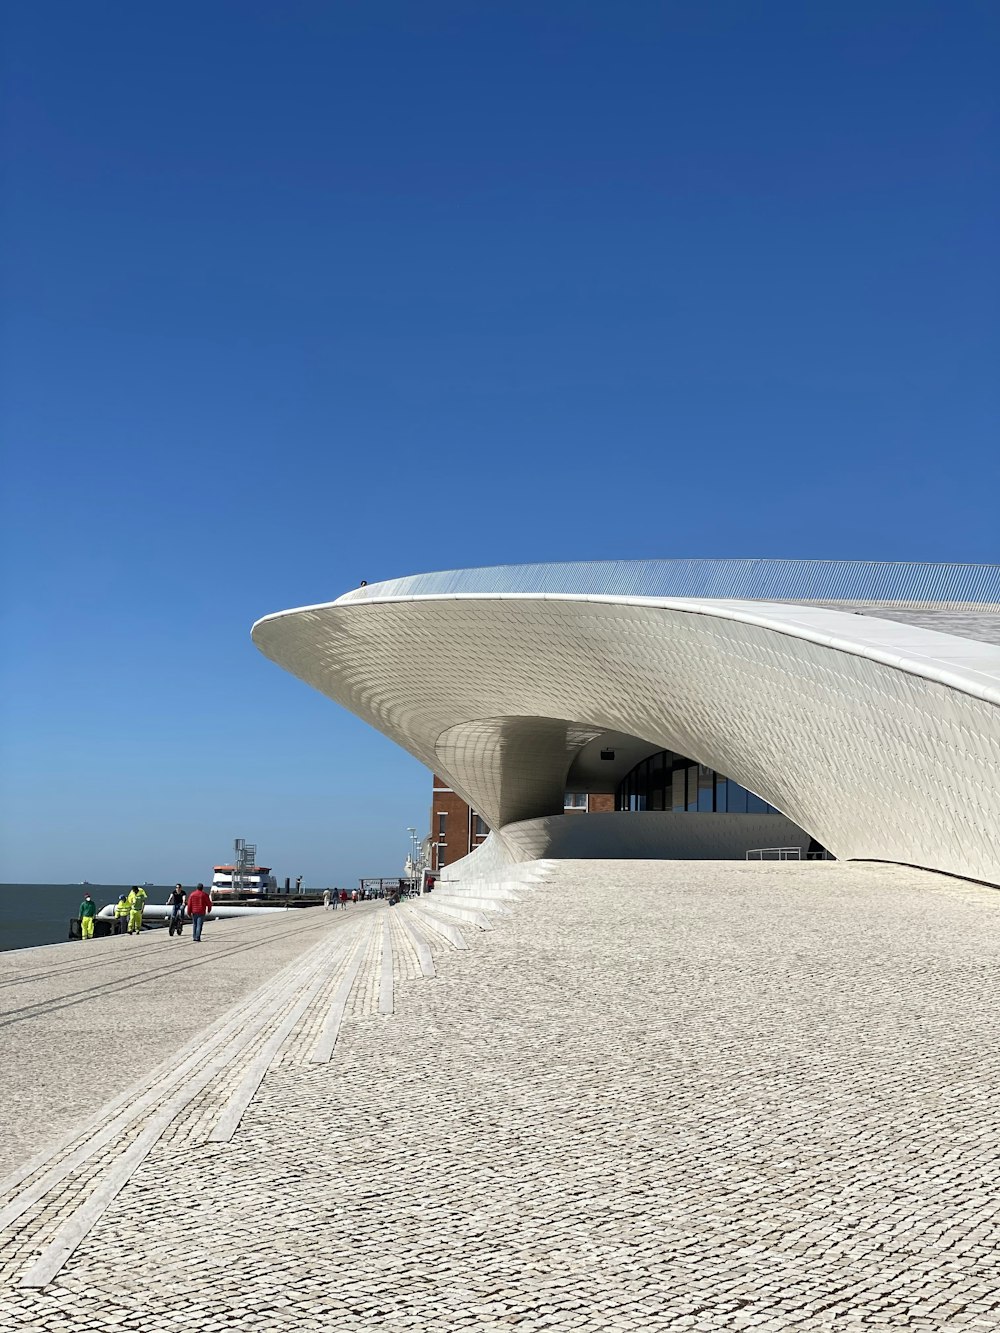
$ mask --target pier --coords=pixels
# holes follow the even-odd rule
[[[998,1208],[1000,1029],[993,984],[1000,958],[1000,893],[966,882],[905,868],[845,863],[535,862],[517,882],[447,886],[414,902],[212,924],[201,947],[157,933],[3,954],[0,1096],[8,1113],[0,1191],[0,1325],[5,1329],[374,1329],[859,1329],[869,1325],[995,1331],[1000,1313],[990,1236]]]

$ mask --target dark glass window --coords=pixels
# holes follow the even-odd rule
[[[624,811],[661,810],[732,813],[777,813],[772,806],[734,781],[704,765],[700,765],[665,750],[642,761],[618,783],[615,795],[615,809]]]

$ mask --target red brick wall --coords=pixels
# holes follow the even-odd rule
[[[451,789],[440,790],[446,784],[435,774],[433,784],[430,830],[432,849],[432,871],[440,870],[438,843],[444,843],[440,852],[447,866],[468,854],[472,848],[470,844],[470,809],[467,803]],[[444,815],[444,838],[439,835],[440,817]],[[476,845],[483,840],[478,838]]]

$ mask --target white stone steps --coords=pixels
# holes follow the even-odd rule
[[[463,933],[457,924],[442,919],[423,907],[419,909],[412,903],[403,908],[396,908],[407,913],[411,913],[419,919],[422,924],[456,948],[462,950],[467,949],[468,944]]]
[[[432,978],[436,975],[436,971],[431,950],[426,938],[419,932],[409,913],[402,911],[398,911],[396,919],[405,933],[416,951],[422,975],[427,978]]]
[[[436,899],[442,895],[468,897],[481,897],[496,901],[517,901],[523,898],[526,892],[523,886],[514,886],[507,884],[491,884],[487,882],[447,882],[436,887],[430,897]]]
[[[477,909],[464,907],[444,901],[440,901],[434,904],[433,911],[444,915],[445,917],[467,922],[484,931],[489,931],[494,928],[485,913]],[[414,908],[418,915],[429,911],[421,904],[414,904]]]
[[[391,1015],[394,1009],[393,986],[393,957],[388,916],[384,916],[382,924],[381,962],[379,993],[379,1012],[384,1015]]]
[[[357,942],[356,937],[349,940],[328,956],[326,963],[305,988],[295,1003],[251,1063],[244,1077],[227,1102],[215,1126],[207,1137],[210,1142],[222,1143],[231,1141],[246,1110],[260,1086],[275,1057],[314,1000],[336,972]]]
[[[490,897],[467,895],[439,894],[435,893],[435,902],[439,905],[443,904],[461,908],[466,908],[483,912],[492,912],[499,915],[509,915],[510,908],[499,901]]]
[[[309,1059],[309,1063],[317,1064],[328,1063],[335,1047],[350,996],[365,958],[367,946],[370,940],[370,932],[363,933],[356,944],[350,965],[334,997],[320,1033]]]

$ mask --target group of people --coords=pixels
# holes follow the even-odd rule
[[[323,910],[335,910],[339,907],[345,909],[351,903],[380,899],[386,899],[390,905],[395,905],[403,898],[409,896],[410,890],[405,881],[399,881],[399,887],[391,887],[387,889],[380,884],[378,888],[366,886],[350,891],[343,889],[325,889],[323,893]],[[395,881],[389,881],[390,886]]]
[[[359,895],[358,890],[352,890],[349,895],[347,889],[336,890],[325,889],[323,895],[323,902],[324,910],[335,910],[339,907],[346,909],[349,902],[354,903],[359,902]]]
[[[200,943],[205,918],[213,909],[212,899],[201,882],[188,895],[179,882],[168,896],[167,905],[170,909],[168,927],[170,936],[182,935],[185,919],[190,919],[192,924],[192,939]],[[114,934],[139,934],[142,929],[144,912],[148,897],[146,889],[134,884],[128,894],[122,893],[114,908]],[[82,939],[93,939],[97,906],[88,892],[79,906],[81,934]]]
[[[187,895],[182,885],[178,883],[167,899],[167,906],[171,909],[168,927],[169,935],[182,935],[185,918],[190,918],[192,925],[192,937],[194,942],[201,942],[204,919],[214,908],[209,894],[201,883]]]
[[[144,910],[148,896],[144,887],[133,885],[129,894],[122,893],[114,909],[114,934],[137,934],[141,931]],[[80,905],[78,912],[81,930],[81,937],[86,940],[94,937],[97,904],[88,892]]]

